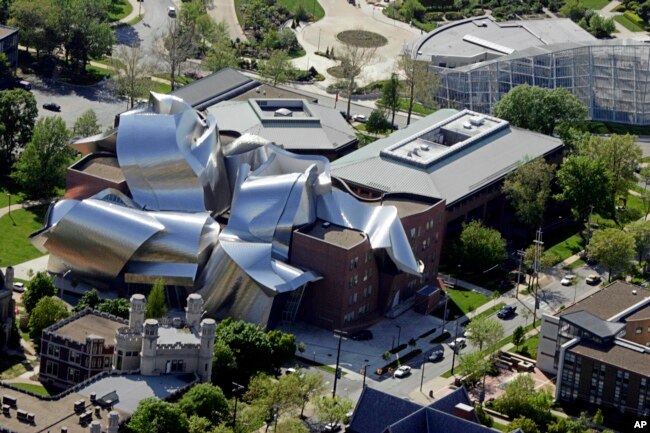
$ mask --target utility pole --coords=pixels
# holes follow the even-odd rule
[[[587,237],[585,247],[585,257],[589,256],[588,255],[588,249],[590,241],[591,235],[591,219],[594,206],[590,204],[590,210],[588,218],[587,227]]]
[[[336,366],[334,382],[333,387],[333,392],[332,397],[335,398],[336,396],[337,383],[339,375],[339,367],[340,359],[341,345],[343,337],[344,332],[339,330],[335,330],[334,332],[339,338],[337,351]]]
[[[458,316],[455,316],[456,323],[454,339],[453,341],[454,343],[454,348],[453,350],[452,361],[451,373],[453,376],[455,364],[456,353],[459,349],[457,341],[458,335],[458,330],[459,320]]]
[[[525,253],[523,250],[518,250],[517,253],[519,257],[519,268],[517,276],[517,282],[515,290],[515,296],[517,300],[518,298],[518,292],[519,288],[522,269],[523,260]]]
[[[427,359],[426,360],[425,353],[427,352],[423,352],[422,355],[423,359],[422,364],[421,373],[420,392],[422,392],[424,376],[425,367]]]
[[[541,264],[541,257],[543,245],[542,236],[542,230],[543,229],[539,228],[536,233],[536,238],[534,242],[535,246],[534,279],[535,277],[534,287],[535,293],[534,297],[535,301],[535,305],[533,317],[533,328],[535,328],[536,319],[537,311],[539,303],[538,294],[538,275],[540,270]]]

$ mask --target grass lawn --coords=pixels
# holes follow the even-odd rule
[[[583,241],[579,234],[574,234],[566,239],[553,245],[546,250],[547,251],[557,256],[560,262],[584,249]]]
[[[12,385],[20,389],[21,389],[45,396],[51,396],[50,392],[44,387],[41,385],[29,383],[12,383]]]
[[[564,267],[563,269],[568,270],[573,270],[577,268],[586,264],[585,260],[579,259]]]
[[[519,348],[519,350],[514,350],[517,348],[512,348],[509,352],[517,353],[530,358],[536,359],[539,342],[539,334],[538,334],[526,339],[523,344]]]
[[[4,380],[14,378],[19,376],[27,371],[25,367],[22,363],[25,359],[25,358],[17,356],[7,355],[3,355],[0,359],[0,379]]]
[[[8,207],[9,203],[9,193],[5,188],[0,188],[0,208]],[[22,203],[24,199],[22,193],[11,193],[11,205]]]
[[[0,219],[0,233],[2,233],[2,241],[0,244],[0,267],[4,267],[24,262],[43,255],[41,252],[34,248],[27,238],[30,234],[39,229],[43,226],[44,217],[48,207],[46,206],[41,206],[33,208],[11,211],[11,215],[6,215]]]
[[[452,302],[448,305],[448,309],[450,309],[449,316],[451,318],[460,311],[460,313],[464,315],[489,301],[490,298],[480,293],[468,290],[458,289],[446,289],[447,294],[450,296]]]
[[[504,306],[505,306],[505,303],[498,303],[497,305],[493,306],[486,310],[478,314],[472,318],[472,320],[476,320],[481,318],[490,316],[498,311]]]
[[[183,75],[176,75],[175,80],[177,85],[178,84],[185,85],[195,81],[194,79],[187,77]],[[154,74],[154,76],[171,82],[171,79],[170,74],[166,73],[156,73],[158,74]]]
[[[171,90],[171,85],[166,83],[163,83],[155,81],[151,81],[151,91],[158,93],[162,93],[165,94],[170,92]]]
[[[512,431],[512,428],[510,428],[509,424],[503,424],[495,420],[495,421],[491,427],[505,433],[508,433]]]
[[[412,112],[421,115],[425,116],[435,112],[437,109],[428,108],[419,103],[414,102]],[[409,102],[407,98],[400,98],[400,104],[399,109],[406,112],[408,111],[408,102]]]
[[[109,21],[114,22],[124,18],[132,12],[133,8],[128,0],[112,0],[109,9]]]
[[[642,32],[646,30],[635,23],[627,18],[626,16],[622,15],[616,15],[613,19],[627,29],[633,32]]]
[[[609,0],[580,0],[580,4],[589,9],[599,10],[606,6],[609,2]]]
[[[325,13],[322,7],[317,0],[278,0],[278,5],[283,6],[289,10],[295,12],[299,5],[302,5],[307,12],[315,17],[315,20],[319,20],[325,16]]]

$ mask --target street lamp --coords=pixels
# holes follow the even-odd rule
[[[232,392],[235,398],[235,401],[233,417],[233,430],[236,431],[236,422],[237,406],[238,398],[244,390],[244,386],[241,385],[234,382],[232,382],[232,386],[233,386]]]
[[[348,333],[340,330],[334,330],[334,334],[339,338],[337,350],[336,366],[332,397],[335,398],[336,394],[337,383],[339,376],[339,366],[340,360],[341,344],[344,336]]]
[[[367,368],[370,364],[366,363],[363,367],[363,388],[367,387],[366,386],[366,382]]]
[[[452,376],[454,374],[454,370],[455,364],[456,353],[459,349],[457,340],[458,336],[458,327],[459,323],[458,316],[455,316],[456,324],[455,332],[454,337],[453,343],[454,343],[452,359],[452,363],[451,372]]]
[[[398,349],[400,345],[401,329],[401,326],[399,325],[395,325],[398,329],[397,345]]]
[[[421,392],[422,392],[424,376],[424,372],[427,359],[426,358],[425,352],[423,352],[423,358],[421,372],[420,393]]]

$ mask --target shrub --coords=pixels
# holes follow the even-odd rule
[[[447,20],[454,21],[459,20],[464,18],[464,16],[459,12],[450,11],[445,13],[445,17]]]
[[[427,12],[424,16],[424,22],[438,21],[436,22],[443,21],[443,19],[445,14],[442,12]]]
[[[382,132],[390,129],[390,123],[387,119],[385,113],[381,110],[374,109],[370,115],[366,126],[368,132]]]
[[[636,14],[631,11],[628,10],[624,12],[624,16],[637,25],[642,28],[645,28],[645,23],[643,19]]]

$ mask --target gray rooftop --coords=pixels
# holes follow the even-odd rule
[[[451,109],[441,109],[411,125],[339,159],[332,163],[332,175],[345,181],[380,191],[410,193],[432,198],[445,199],[449,205],[501,179],[520,165],[523,161],[549,154],[562,146],[561,141],[552,137],[513,127],[501,120],[466,110],[461,112]],[[427,142],[429,148],[407,158],[394,155],[395,150],[417,143],[421,144]],[[467,129],[463,126],[467,121],[481,116],[485,119],[482,125],[469,125],[472,129]]]
[[[171,94],[181,98],[188,103],[194,108],[201,110],[219,102],[233,98],[253,88],[260,86],[258,82],[230,68],[224,68],[199,80],[174,90]]]
[[[490,16],[462,20],[440,27],[411,43],[413,53],[427,60],[433,56],[474,57],[486,55],[482,60],[487,60],[496,56],[502,56],[534,46],[539,46],[569,41],[595,41],[594,37],[568,18],[554,19],[497,22]]]
[[[95,393],[98,399],[112,392],[116,392],[119,401],[113,406],[117,409],[128,414],[132,414],[137,407],[139,402],[145,398],[150,397],[156,397],[162,400],[166,399],[175,393],[180,389],[186,386],[194,380],[194,376],[185,374],[180,376],[174,375],[145,376],[137,375],[109,376],[92,383],[78,391],[79,394],[89,398],[91,393]]]
[[[256,134],[281,146],[288,150],[336,150],[357,141],[353,131],[337,110],[310,103],[303,99],[272,99],[251,99],[247,101],[225,101],[209,108],[208,111],[215,116],[220,131],[234,131],[240,134],[249,133]]]
[[[610,322],[602,319],[586,311],[582,310],[562,315],[562,320],[566,321],[571,324],[604,339],[614,337],[626,327],[625,323],[617,322]]]
[[[169,326],[160,326],[158,331],[159,335],[158,341],[158,345],[168,345],[183,344],[200,345],[200,337],[192,330],[188,328],[176,328]]]

